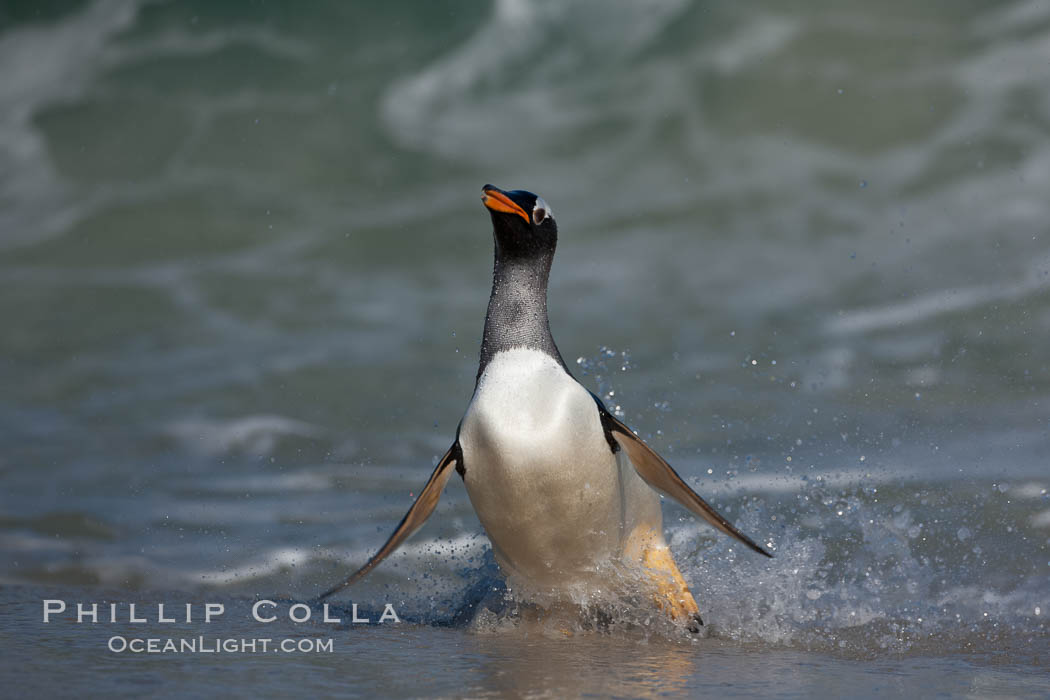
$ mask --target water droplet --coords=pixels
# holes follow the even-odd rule
[[[960,541],[964,541],[970,538],[972,533],[967,527],[960,527],[957,532],[957,537]]]

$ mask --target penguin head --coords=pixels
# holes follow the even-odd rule
[[[489,210],[492,219],[498,255],[510,257],[533,257],[553,254],[557,240],[557,225],[546,202],[536,194],[523,190],[504,191],[492,185],[484,185],[482,201]]]

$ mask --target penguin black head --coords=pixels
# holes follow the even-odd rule
[[[504,191],[488,184],[483,187],[482,201],[489,210],[493,223],[498,255],[502,257],[533,257],[553,254],[557,243],[557,225],[546,202],[536,194],[523,190]]]

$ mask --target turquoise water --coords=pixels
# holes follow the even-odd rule
[[[214,2],[7,2],[0,4],[0,633],[4,677],[28,694],[100,693],[207,692],[218,669],[243,693],[285,695],[305,690],[391,695],[610,694],[843,695],[1044,695],[1050,680],[1050,353],[1050,73],[1050,10],[1044,2],[735,4],[668,1],[258,5]],[[541,193],[562,229],[549,290],[552,331],[575,373],[667,457],[700,493],[778,555],[771,562],[743,553],[670,503],[664,509],[669,541],[707,621],[707,637],[689,641],[627,608],[613,630],[561,636],[557,625],[531,625],[505,600],[483,533],[456,479],[429,524],[340,604],[395,605],[406,621],[390,627],[280,625],[285,635],[333,638],[333,654],[143,658],[106,652],[110,628],[40,622],[42,600],[151,602],[306,600],[363,562],[390,532],[451,440],[472,389],[491,269],[491,230],[478,193],[484,182]],[[179,634],[257,635],[257,624],[232,613],[206,629],[190,623]]]

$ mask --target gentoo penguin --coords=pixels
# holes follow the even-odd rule
[[[664,540],[659,491],[763,556],[772,555],[739,531],[690,488],[674,469],[573,377],[562,358],[549,329],[547,306],[548,279],[557,242],[557,226],[547,202],[529,191],[504,191],[486,184],[481,198],[492,219],[495,247],[493,283],[486,316],[474,393],[452,443],[419,495],[389,539],[363,567],[320,597],[326,597],[360,580],[417,530],[432,513],[453,470],[461,475],[472,504],[490,540],[495,558],[511,587],[569,593],[599,589],[608,564],[634,566],[650,586],[656,604],[672,618],[698,632],[699,610]]]

